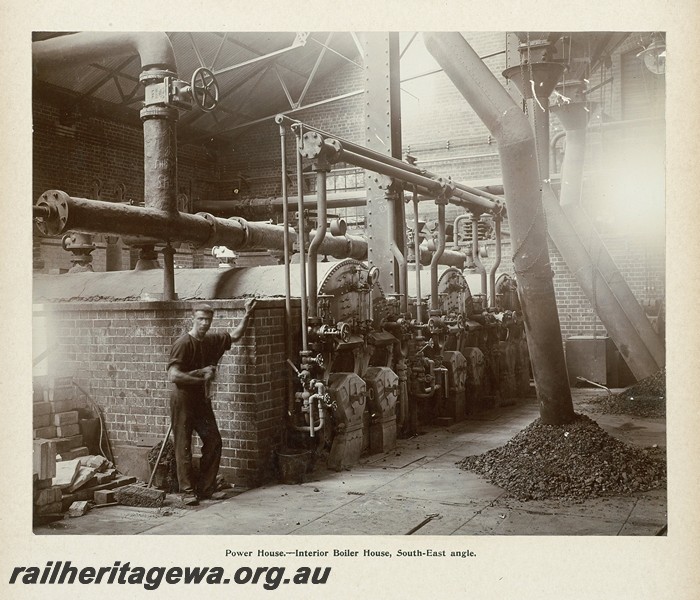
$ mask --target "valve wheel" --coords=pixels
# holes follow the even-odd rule
[[[199,108],[205,112],[210,112],[214,110],[218,104],[219,98],[219,88],[213,72],[205,67],[200,67],[194,71],[191,81],[191,92],[194,102]]]

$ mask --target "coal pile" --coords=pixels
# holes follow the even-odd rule
[[[661,418],[665,417],[666,411],[666,377],[665,368],[657,373],[640,381],[617,394],[602,398],[591,399],[586,402],[590,404],[589,409],[593,412],[599,412],[609,414],[625,414],[642,417]]]
[[[179,489],[178,484],[175,453],[173,443],[169,437],[165,442],[165,446],[160,459],[159,465],[163,470],[159,473],[157,470],[156,475],[162,475],[159,477],[154,477],[154,484],[155,486],[168,492],[175,492]],[[148,462],[151,469],[154,469],[163,442],[159,442],[149,450],[148,457]]]
[[[610,495],[622,495],[663,487],[666,483],[666,469],[665,450],[658,448],[638,448],[629,446],[609,435],[592,420],[584,415],[578,415],[573,423],[561,426],[545,425],[538,418],[503,446],[480,455],[467,457],[456,464],[462,469],[472,471],[485,477],[492,483],[506,490],[510,496],[523,501],[553,499],[572,501],[582,501],[589,498]]]

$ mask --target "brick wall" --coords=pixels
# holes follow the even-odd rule
[[[140,435],[149,434],[164,437],[169,423],[169,384],[166,378],[166,370],[171,344],[191,326],[191,306],[184,302],[143,303],[80,302],[55,305],[35,305],[34,310],[35,321],[44,323],[49,344],[57,343],[58,347],[48,360],[47,375],[73,376],[101,408],[111,446],[135,446]],[[273,452],[283,441],[286,410],[285,394],[287,370],[284,366],[285,347],[284,302],[279,300],[260,300],[245,336],[221,360],[215,385],[216,392],[213,404],[223,439],[222,471],[230,481],[247,486],[256,486],[272,478]],[[217,312],[212,332],[230,331],[239,321],[243,313],[243,300],[210,301]]]
[[[49,189],[59,189],[75,197],[95,198],[95,179],[101,182],[101,200],[116,201],[120,198],[119,189],[123,187],[123,201],[143,202],[144,187],[143,164],[143,133],[141,128],[98,117],[84,117],[69,125],[61,122],[61,109],[42,99],[33,101],[33,200]],[[214,181],[218,180],[218,164],[201,146],[181,145],[178,149],[178,192],[186,195],[190,201],[215,199],[218,189]],[[53,270],[70,268],[70,254],[56,247],[55,241],[42,238],[35,229],[35,268],[49,272]],[[92,254],[94,270],[104,270],[105,256],[103,239],[100,235],[95,241],[98,247]],[[196,263],[200,259],[193,255],[187,261]],[[123,262],[125,268],[129,268],[128,255]],[[188,247],[184,247],[180,253],[191,252]]]

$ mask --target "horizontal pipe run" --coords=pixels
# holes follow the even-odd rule
[[[490,200],[450,186],[411,171],[382,162],[341,148],[337,154],[337,160],[346,162],[371,171],[378,173],[418,186],[433,195],[442,195],[448,188],[450,193],[445,195],[456,197],[463,201],[465,205],[493,211],[499,209],[499,205]]]
[[[190,242],[198,246],[224,245],[233,250],[260,248],[273,249],[284,249],[284,228],[278,225],[250,222],[240,218],[226,219],[217,218],[205,213],[196,215],[185,213],[170,214],[156,209],[71,197],[63,192],[52,190],[43,194],[33,209],[39,228],[45,235],[56,236],[71,231],[128,236],[140,239],[160,240],[164,243],[170,241]],[[337,258],[367,259],[367,245],[365,239],[355,236],[329,236],[324,238],[319,247],[319,253]],[[298,238],[295,231],[289,230],[290,243],[296,243]]]
[[[439,175],[432,173],[414,165],[404,162],[399,159],[370,150],[362,146],[296,120],[282,115],[278,115],[275,120],[279,124],[285,123],[289,125],[302,125],[305,131],[312,131],[317,133],[326,138],[337,140],[341,144],[343,148],[351,152],[399,169],[434,180],[439,179]],[[462,191],[491,200],[493,203],[500,204],[504,201],[497,196],[488,192],[460,183],[452,183],[454,187]],[[493,209],[490,205],[483,208]]]
[[[58,236],[70,231],[125,236],[145,240],[152,244],[159,242],[190,242],[197,246],[209,246],[222,245],[234,250],[262,248],[280,250],[284,248],[284,227],[277,225],[247,221],[241,218],[221,219],[205,213],[195,215],[184,213],[173,215],[156,209],[71,197],[63,192],[52,190],[46,192],[33,207],[33,215],[41,232],[49,236]],[[367,242],[362,236],[347,235],[343,236],[325,235],[318,249],[320,255],[361,260],[367,260]],[[463,266],[465,259],[464,253],[445,250],[439,263],[451,266]],[[297,232],[289,228],[289,242],[296,245],[298,238]],[[421,248],[421,259],[424,265],[431,255],[430,250]],[[314,236],[313,230],[307,237]]]
[[[284,211],[284,198],[279,198],[261,198],[234,200],[226,200],[194,201],[194,207],[196,211],[208,212],[216,215],[222,213],[241,216],[252,215],[267,216],[274,213]],[[366,203],[366,194],[364,190],[355,190],[346,192],[327,193],[327,205],[330,210],[345,208],[364,207]],[[303,202],[305,209],[315,209],[317,205],[317,195],[305,195]],[[287,202],[288,206],[292,203]]]

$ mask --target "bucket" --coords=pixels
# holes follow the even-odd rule
[[[286,449],[277,452],[280,481],[286,484],[298,484],[303,483],[305,473],[309,464],[311,453],[309,450],[299,449]]]

